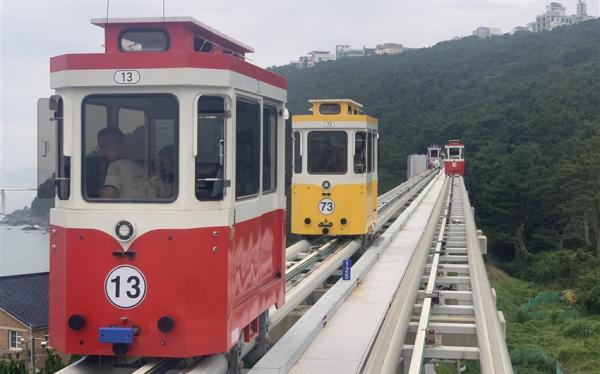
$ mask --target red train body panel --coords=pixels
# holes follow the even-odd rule
[[[459,140],[449,140],[445,147],[446,155],[444,162],[445,175],[454,175],[452,174],[464,175],[464,167],[465,163],[464,156],[464,144]]]
[[[89,354],[112,355],[112,345],[98,342],[98,328],[112,326],[139,327],[140,333],[135,337],[126,354],[134,356],[169,357],[190,357],[228,351],[237,341],[241,331],[235,331],[235,326],[247,326],[261,313],[274,304],[282,305],[284,301],[284,269],[285,211],[277,210],[258,218],[236,224],[234,235],[229,227],[206,227],[195,229],[156,230],[143,234],[132,243],[128,251],[135,252],[135,257],[129,258],[113,256],[121,245],[113,238],[100,230],[52,227],[50,269],[50,330],[53,347],[63,352],[85,355]],[[146,297],[134,309],[120,309],[112,305],[105,294],[104,286],[107,275],[113,268],[125,264],[134,266],[146,276]],[[67,326],[68,317],[75,314],[85,316],[85,327],[75,332]],[[163,316],[168,316],[174,320],[174,329],[167,333],[159,332],[156,321]]]
[[[459,175],[464,175],[464,161],[445,160],[445,171],[446,175],[458,174]]]
[[[58,176],[56,206],[51,212],[50,263],[50,345],[63,353],[87,355],[120,355],[146,357],[193,357],[227,352],[241,339],[254,339],[258,318],[274,306],[285,303],[285,125],[286,79],[247,62],[243,56],[253,49],[193,19],[180,17],[171,19],[113,19],[92,21],[105,29],[105,53],[62,55],[51,59],[51,86],[56,92],[46,105],[50,112],[38,116],[38,120],[53,117],[55,123],[38,123],[59,137],[40,140],[39,144],[56,144],[57,169],[48,174]],[[108,170],[119,163],[129,165],[122,180],[136,172],[136,192],[146,189],[144,197],[126,197],[124,184],[109,184]],[[164,35],[160,49],[150,41],[158,34]],[[109,186],[114,194],[108,197],[99,192]],[[114,300],[128,294],[130,305]],[[168,320],[168,328],[161,328],[160,319]],[[110,156],[106,150],[118,150],[118,156]]]

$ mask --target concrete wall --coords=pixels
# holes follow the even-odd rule
[[[408,156],[407,161],[407,180],[414,176],[419,174],[427,169],[427,160],[425,154],[413,154]]]

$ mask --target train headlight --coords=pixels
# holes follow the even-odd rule
[[[131,240],[134,234],[134,229],[133,224],[128,221],[124,220],[118,222],[115,228],[115,233],[118,239],[124,242]]]
[[[326,180],[327,181],[323,181],[322,186],[323,188],[327,189],[331,187],[331,183],[330,182]]]

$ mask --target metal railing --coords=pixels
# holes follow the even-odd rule
[[[37,191],[37,188],[21,187],[0,187],[0,215],[4,215],[6,214],[5,209],[6,211],[6,191]]]

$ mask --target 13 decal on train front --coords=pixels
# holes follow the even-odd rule
[[[253,49],[191,18],[93,19],[92,23],[105,29],[105,53],[63,55],[51,58],[51,85],[56,95],[38,102],[40,158],[40,196],[56,195],[56,207],[51,211],[50,264],[50,345],[65,353],[77,354],[188,357],[226,352],[241,339],[248,341],[257,335],[259,316],[275,305],[284,303],[285,239],[284,142],[286,83],[282,77],[246,62],[244,56]]]

